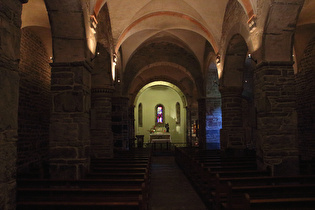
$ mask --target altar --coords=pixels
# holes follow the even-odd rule
[[[164,143],[169,142],[170,144],[171,140],[171,136],[170,133],[166,132],[158,132],[150,134],[150,143]]]

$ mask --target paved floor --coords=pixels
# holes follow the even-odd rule
[[[207,209],[198,195],[195,191],[190,183],[176,163],[173,156],[152,156],[152,171],[150,188],[151,187],[150,209],[153,210],[205,210]]]

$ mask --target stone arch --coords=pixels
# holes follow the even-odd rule
[[[221,88],[230,87],[236,87],[241,88],[243,84],[243,70],[247,53],[248,53],[248,48],[246,43],[243,37],[239,34],[234,34],[230,40],[225,54],[224,68],[222,77]]]
[[[158,85],[154,83],[160,83],[166,86],[170,86],[173,87],[180,96],[181,96],[183,105],[186,106],[188,106],[191,102],[187,99],[189,98],[189,94],[187,94],[187,91],[183,85],[172,78],[163,76],[164,77],[157,77],[151,78],[148,80],[144,81],[136,86],[133,92],[128,94],[132,97],[130,97],[130,102],[132,105],[136,101],[138,96],[141,91],[153,84]]]
[[[217,65],[219,77],[220,79],[224,73],[225,67],[226,62],[225,62],[227,50],[230,44],[230,42],[235,35],[238,34],[243,37],[245,43],[246,43],[248,50],[252,53],[253,53],[255,49],[254,49],[248,25],[248,18],[247,13],[245,13],[243,6],[237,1],[230,0],[227,5],[225,13],[224,21],[223,25],[221,41],[221,48],[219,56],[220,56],[220,63]]]
[[[295,30],[298,17],[303,5],[304,0],[298,0],[290,1],[290,4],[286,4],[281,1],[276,1],[271,1],[265,22],[264,27],[262,39],[262,60],[270,62],[275,61],[292,62],[293,39],[293,35]]]
[[[247,55],[248,49],[247,45],[243,37],[239,34],[235,34],[229,42],[226,52],[225,57],[223,74],[221,80],[220,85],[220,89],[222,100],[222,127],[220,135],[221,137],[221,148],[246,148],[245,132],[243,128],[243,113],[242,104],[243,78],[246,55]]]
[[[128,78],[128,80],[122,79],[124,80],[123,87],[123,92],[127,92],[133,80],[138,73],[138,71],[145,67],[157,62],[161,62],[166,61],[182,66],[189,71],[193,78],[198,90],[198,94],[202,95],[204,94],[203,85],[204,82],[202,77],[200,64],[197,58],[192,54],[188,52],[181,47],[177,45],[167,42],[162,42],[158,43],[151,43],[148,45],[144,46],[135,53],[126,66],[125,71],[122,78]],[[182,59],[178,59],[179,56]]]
[[[54,1],[45,0],[45,2],[49,16],[49,18],[51,25],[51,29],[53,40],[53,55],[55,63],[84,61],[90,56],[89,51],[87,47],[86,30],[85,25],[85,17],[81,0],[59,1],[57,5]]]

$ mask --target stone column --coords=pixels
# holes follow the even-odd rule
[[[224,87],[220,89],[222,101],[222,106],[221,104],[222,112],[222,128],[220,132],[221,143],[221,149],[244,149],[245,147],[244,137],[245,133],[243,128],[242,115],[242,98],[241,94],[242,92],[242,88],[236,87]]]
[[[50,172],[51,178],[72,179],[78,179],[83,178],[89,167],[90,133],[90,106],[91,72],[91,68],[86,62],[82,61],[83,62],[65,63],[53,63],[52,66],[51,86],[52,94],[52,109],[50,129]]]
[[[198,100],[198,113],[199,129],[198,133],[199,143],[199,147],[203,149],[206,149],[206,100],[205,98],[201,98],[199,99]]]
[[[130,98],[121,96],[117,96],[112,98],[112,126],[114,138],[114,147],[117,149],[122,150],[126,150],[129,146],[129,113],[128,115],[129,108],[128,103]]]
[[[101,88],[93,88],[92,91],[91,126],[91,158],[109,158],[113,157],[113,141],[112,122],[111,124],[112,118],[112,95],[114,91],[113,85]]]
[[[254,91],[255,95],[255,104],[257,111],[257,131],[256,142],[257,154],[259,158],[259,165],[262,169],[267,166],[271,167],[275,175],[290,175],[297,174],[299,169],[298,149],[296,137],[297,127],[297,115],[295,110],[296,104],[295,85],[293,63],[291,62],[265,62],[258,65],[254,73],[255,85]]]
[[[16,168],[17,154],[18,122],[19,78],[19,71],[18,69],[20,49],[21,23],[21,13],[22,7],[20,1],[16,0],[5,1],[0,0],[0,97],[1,95],[0,104],[0,210],[11,210],[15,209],[16,187]]]
[[[221,103],[221,98],[219,97],[207,97],[206,102],[207,109],[206,112],[206,132],[207,148],[210,149],[220,149],[220,129],[222,128],[222,124]]]

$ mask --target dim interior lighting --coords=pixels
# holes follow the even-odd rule
[[[97,56],[98,55],[101,53],[97,52]]]

